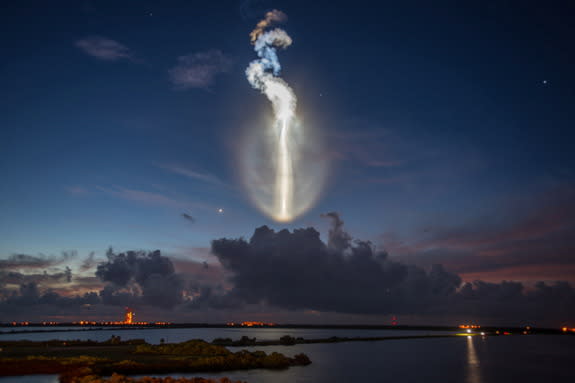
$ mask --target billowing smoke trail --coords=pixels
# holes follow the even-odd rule
[[[257,23],[256,28],[250,33],[251,43],[255,43],[259,36],[264,32],[265,28],[269,27],[272,23],[277,22],[283,22],[288,17],[282,12],[277,10],[273,10],[266,13],[265,18]]]
[[[275,118],[274,128],[277,136],[276,161],[276,171],[274,203],[274,218],[280,221],[287,221],[293,218],[292,210],[294,187],[293,160],[290,145],[290,128],[295,116],[295,109],[297,100],[292,90],[286,82],[279,77],[281,69],[277,54],[277,48],[285,48],[292,44],[292,40],[284,30],[278,28],[268,31],[264,31],[274,23],[285,20],[285,15],[280,11],[275,10],[267,13],[264,19],[260,21],[250,35],[254,48],[260,59],[252,61],[246,70],[247,78],[251,85],[265,94],[272,104]]]

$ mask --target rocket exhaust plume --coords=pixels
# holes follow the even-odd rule
[[[254,184],[261,185],[260,189],[267,189],[263,193],[259,190],[252,190],[252,196],[259,208],[274,219],[281,222],[290,221],[309,208],[317,196],[322,178],[308,173],[315,166],[306,166],[310,169],[303,171],[301,164],[305,159],[305,146],[303,136],[308,135],[299,124],[295,114],[297,99],[291,87],[280,77],[281,67],[277,53],[277,49],[290,47],[292,40],[286,32],[279,28],[268,30],[274,23],[286,21],[286,16],[282,11],[274,10],[267,13],[250,34],[251,41],[259,58],[251,62],[246,70],[246,76],[252,87],[261,91],[271,102],[274,115],[271,131],[267,131],[266,154],[268,158],[263,160],[267,165],[267,174],[251,175],[253,179],[247,182],[249,188],[255,189]],[[310,182],[313,177],[316,183],[315,190],[310,190]],[[306,137],[308,144],[313,141],[310,137]],[[246,153],[254,151],[247,148]]]

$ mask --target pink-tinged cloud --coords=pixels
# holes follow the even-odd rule
[[[118,42],[104,37],[96,36],[92,36],[81,39],[75,42],[76,47],[77,47],[85,53],[98,59],[106,61],[117,61],[123,59],[129,59],[133,56],[129,48]]]
[[[401,166],[404,162],[396,159],[390,159],[390,151],[388,148],[389,143],[384,141],[389,132],[382,130],[374,133],[368,132],[355,131],[352,133],[334,132],[330,134],[329,138],[331,142],[330,147],[332,147],[332,155],[334,159],[346,160],[359,163],[364,166],[371,167],[388,168]]]
[[[102,187],[98,187],[98,190],[111,196],[130,201],[139,202],[151,205],[164,206],[178,208],[187,208],[193,205],[193,204],[170,197],[159,193],[126,188],[118,186],[110,188]]]
[[[219,50],[210,50],[205,52],[199,52],[179,57],[177,65],[169,70],[170,79],[176,89],[183,90],[194,88],[207,88],[212,85],[217,75],[228,72],[232,66],[232,59]]]
[[[76,185],[74,186],[70,186],[65,188],[65,190],[69,193],[73,195],[81,195],[89,193],[88,189],[85,188],[81,186]]]
[[[166,165],[156,165],[160,168],[172,173],[184,176],[191,179],[196,180],[215,185],[222,186],[226,185],[220,178],[212,174],[202,172],[182,166],[170,164]]]
[[[575,280],[575,274],[567,278],[568,274],[561,271],[575,266],[575,193],[572,189],[548,192],[529,207],[524,207],[521,218],[507,224],[495,226],[488,221],[455,229],[441,228],[428,228],[420,234],[423,239],[403,239],[388,232],[380,238],[388,252],[403,262],[423,265],[442,264],[449,270],[460,274],[466,278],[471,278],[495,280],[499,277],[503,279],[511,276],[521,281],[521,275],[518,271],[523,267],[529,269],[529,275],[525,275],[525,279],[566,280]],[[538,269],[541,276],[536,277]],[[551,276],[556,272],[556,278]]]

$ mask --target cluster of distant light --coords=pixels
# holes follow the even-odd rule
[[[254,321],[245,321],[240,323],[230,322],[226,323],[227,326],[232,327],[272,327],[277,325],[274,323],[269,323]]]
[[[246,76],[251,85],[266,95],[273,107],[274,120],[269,131],[260,131],[248,140],[250,144],[242,149],[242,165],[245,184],[252,200],[260,210],[275,220],[282,222],[290,221],[310,208],[317,198],[321,189],[324,172],[319,160],[312,164],[305,150],[318,157],[319,148],[313,144],[313,138],[298,122],[295,114],[297,99],[291,87],[279,76],[281,69],[277,54],[277,48],[286,48],[292,44],[292,39],[284,30],[277,28],[265,31],[275,23],[284,21],[287,17],[280,11],[274,10],[267,13],[250,34],[252,44],[259,58],[251,62],[246,70]]]
[[[461,324],[463,325],[459,325],[459,328],[466,329],[478,329],[482,327],[478,325]]]
[[[132,325],[136,326],[163,325],[171,325],[171,322],[152,322],[138,321],[140,322],[135,321],[128,323],[125,321],[98,321],[100,322],[94,321],[79,321],[77,322],[72,322],[73,324],[78,325],[89,325],[112,326],[119,326]]]
[[[466,336],[470,337],[476,335],[486,336],[487,335],[511,335],[515,332],[504,330],[496,330],[492,329],[492,330],[488,332],[484,331],[476,332],[475,330],[481,329],[480,325],[463,324],[458,326],[461,329],[465,329],[466,331],[465,333],[455,334],[461,336]],[[525,335],[531,334],[532,330],[531,326],[525,326],[525,327],[517,331],[517,333]],[[575,328],[571,329],[563,326],[562,330],[564,333],[570,330],[575,332]]]
[[[143,321],[137,322],[127,323],[124,321],[102,321],[80,320],[81,321],[65,322],[65,323],[53,321],[43,321],[39,323],[36,323],[28,321],[19,321],[21,322],[13,321],[8,324],[14,326],[58,326],[72,324],[72,325],[87,326],[123,326],[127,325],[142,326],[163,326],[172,325],[172,322],[159,321],[155,322],[147,322]]]

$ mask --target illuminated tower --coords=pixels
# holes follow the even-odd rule
[[[133,324],[133,322],[135,314],[131,308],[126,307],[125,311],[124,324]]]

